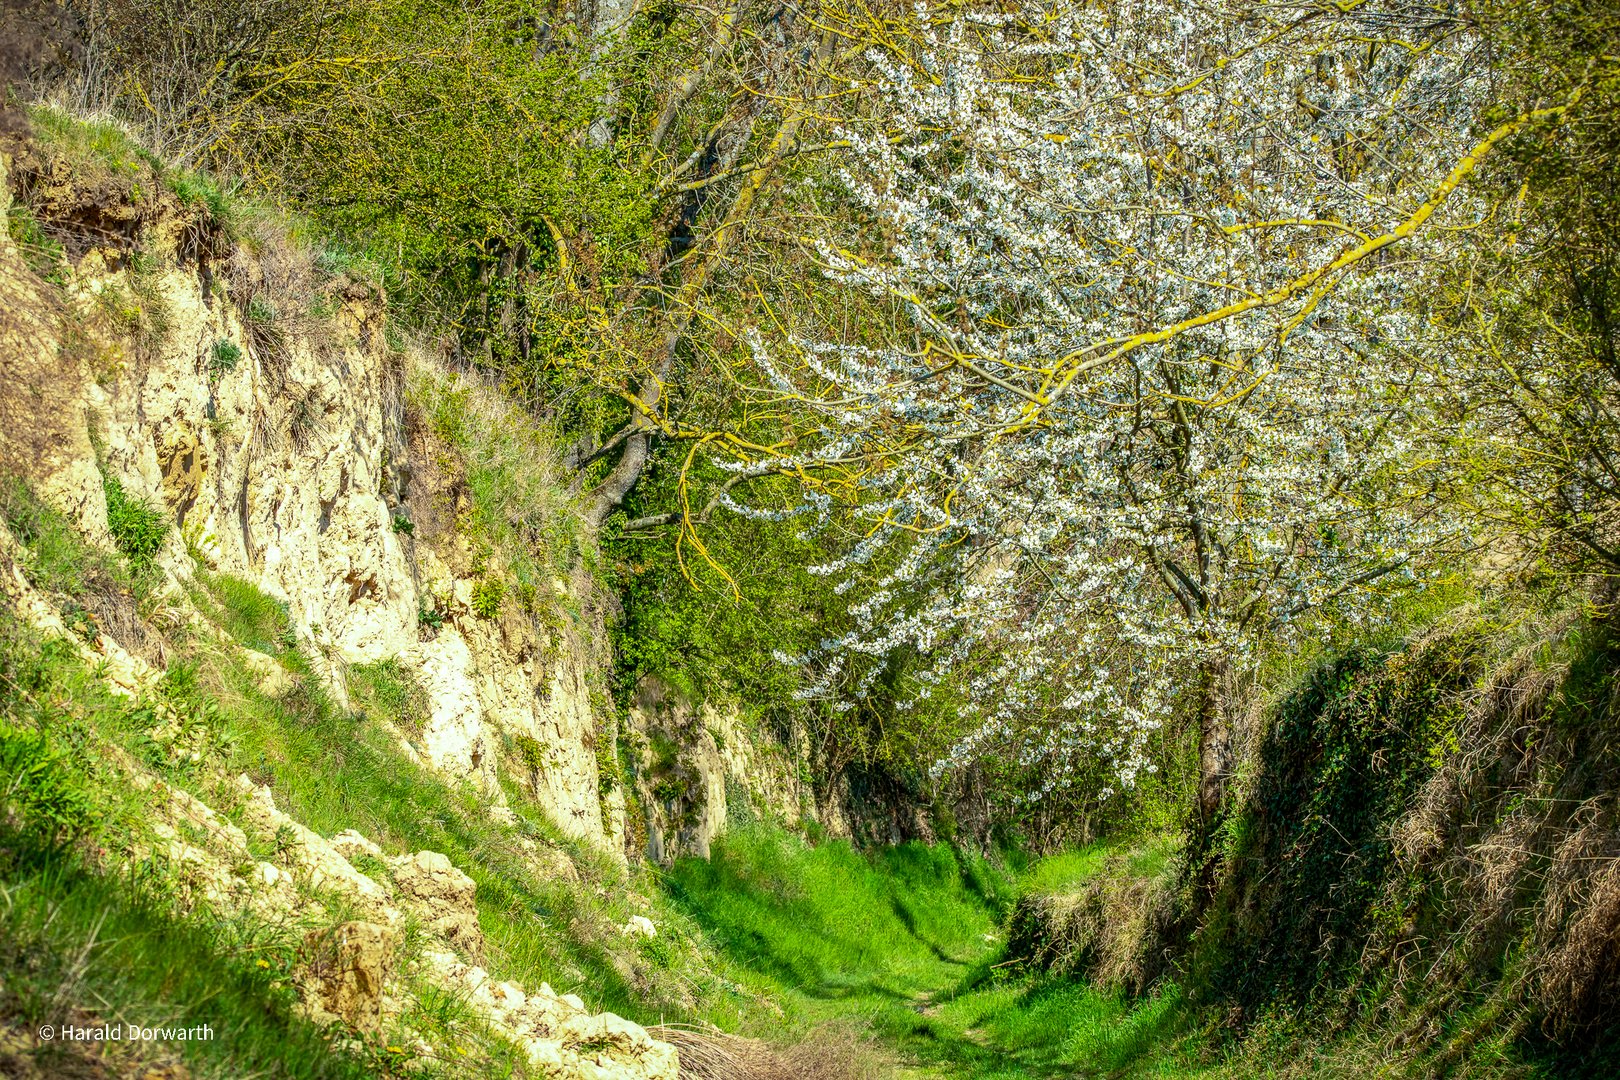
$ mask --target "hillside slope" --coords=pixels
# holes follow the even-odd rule
[[[1011,919],[1011,952],[1027,964],[1124,992],[1182,994],[1198,1023],[1213,1024],[1236,1069],[1281,1076],[1600,1077],[1620,1070],[1620,892],[1620,728],[1616,712],[1617,651],[1612,623],[1588,614],[1528,610],[1523,597],[1484,608],[1460,608],[1395,648],[1359,646],[1324,660],[1262,715],[1223,826],[1167,864],[1114,859],[1078,885],[1031,891]]]
[[[18,1075],[166,1075],[396,1075],[674,1077],[680,1064],[670,1039],[617,1015],[760,1028],[773,1007],[703,943],[700,929],[664,902],[640,857],[655,842],[667,857],[708,843],[731,799],[753,814],[797,822],[806,803],[790,753],[735,731],[727,714],[682,706],[631,719],[622,744],[605,690],[607,597],[594,581],[595,546],[554,466],[550,435],[480,381],[449,370],[391,325],[373,273],[346,253],[299,236],[299,225],[148,156],[115,128],[38,111],[35,137],[7,144],[0,171],[0,525],[0,791],[5,792],[0,1061]],[[230,1036],[178,1046],[48,1043],[37,1031],[60,1020],[212,1023]]]

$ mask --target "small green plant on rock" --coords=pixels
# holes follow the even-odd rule
[[[610,730],[597,731],[594,740],[594,750],[598,772],[598,797],[606,797],[623,782],[623,771],[618,755],[616,742]]]
[[[128,494],[117,479],[105,476],[103,483],[109,529],[116,545],[135,568],[144,568],[161,549],[168,533],[169,523],[166,515],[145,500]]]
[[[228,339],[222,338],[215,341],[211,349],[209,361],[210,379],[216,381],[234,369],[242,359],[242,351],[238,345]]]
[[[418,627],[435,632],[441,628],[445,621],[445,616],[435,597],[429,596],[419,601],[418,618]]]
[[[505,584],[500,578],[486,576],[478,581],[472,591],[471,603],[474,612],[479,618],[492,619],[497,617],[506,591]]]
[[[545,767],[548,761],[544,746],[535,737],[525,734],[518,734],[513,740],[514,751],[519,760],[529,771],[533,775],[538,775]]]

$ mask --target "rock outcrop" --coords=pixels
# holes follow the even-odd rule
[[[430,851],[420,851],[410,855],[398,856],[386,860],[391,876],[403,902],[414,909],[426,929],[475,959],[481,959],[484,951],[484,937],[478,923],[474,881],[442,854]]]
[[[708,858],[713,840],[722,834],[735,816],[772,818],[791,827],[807,819],[817,821],[833,835],[848,835],[836,799],[825,809],[818,808],[813,792],[798,765],[805,751],[792,752],[777,740],[747,729],[734,709],[694,703],[659,678],[647,676],[636,689],[625,737],[635,757],[635,780],[646,823],[645,858],[664,863],[687,854]]]
[[[103,478],[165,510],[175,525],[157,561],[180,583],[198,565],[245,580],[286,604],[296,636],[333,696],[346,701],[344,670],[350,665],[397,659],[426,691],[423,729],[402,734],[418,759],[499,799],[498,762],[505,742],[519,736],[545,747],[546,766],[530,785],[533,796],[566,833],[616,851],[623,821],[604,820],[594,744],[599,724],[587,685],[605,656],[598,625],[561,616],[544,632],[518,618],[487,618],[475,601],[478,555],[455,524],[467,498],[454,453],[412,410],[411,381],[474,396],[490,392],[388,342],[382,302],[368,284],[318,271],[312,255],[272,236],[249,252],[201,207],[186,206],[146,167],[89,197],[84,180],[40,147],[13,145],[16,162],[0,161],[0,210],[16,188],[28,192],[31,211],[48,226],[75,237],[65,285],[48,289],[32,274],[9,237],[0,236],[0,447],[9,472],[20,472],[96,541],[111,548]],[[75,234],[88,205],[110,214],[126,201],[117,229]],[[583,571],[560,588],[588,612],[596,602]],[[285,678],[269,664],[265,678]]]
[[[300,976],[301,994],[306,1006],[316,1016],[332,1015],[361,1033],[373,1033],[381,1029],[383,1014],[383,992],[392,972],[394,957],[400,941],[394,929],[369,922],[351,921],[329,928],[311,930],[306,934],[301,955],[303,966]]]

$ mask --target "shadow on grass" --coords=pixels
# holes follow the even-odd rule
[[[1185,1024],[1179,996],[1173,992],[1135,1003],[1075,982],[1022,975],[1006,967],[993,935],[1010,888],[947,847],[910,844],[865,855],[839,843],[813,847],[758,827],[722,839],[709,862],[683,859],[664,877],[667,894],[729,958],[780,983],[783,1001],[797,1000],[812,1023],[838,1018],[865,1027],[905,1063],[940,1077],[1000,1077],[1188,1075],[1172,1058],[1176,1034]]]

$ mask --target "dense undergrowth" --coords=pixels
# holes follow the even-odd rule
[[[1249,1011],[1282,1002],[1331,1023],[1387,1025],[1393,1062],[1415,1073],[1612,1075],[1619,1066],[1614,1016],[1620,977],[1614,886],[1620,758],[1613,686],[1618,654],[1608,621],[1511,609],[1457,614],[1395,652],[1352,651],[1322,666],[1282,705],[1260,751],[1246,795],[1221,838],[1225,867],[1192,951],[1192,969],[1210,997]]]
[[[1238,1075],[1547,1077],[1612,1076],[1616,1069],[1617,922],[1614,916],[1616,777],[1613,630],[1603,618],[1507,604],[1456,609],[1394,648],[1350,647],[1321,659],[1266,715],[1221,827],[1174,858],[1102,857],[1081,885],[1041,884],[1022,898],[1010,924],[1012,953],[1047,971],[1146,996],[1176,989],[1198,1044]]]

